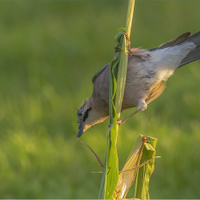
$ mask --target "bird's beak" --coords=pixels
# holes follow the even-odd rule
[[[84,122],[80,124],[82,125],[79,126],[78,135],[77,133],[77,138],[78,138],[83,134],[84,126]]]

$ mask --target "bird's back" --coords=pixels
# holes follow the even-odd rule
[[[138,106],[139,102],[143,100],[147,103],[149,103],[161,95],[165,87],[165,83],[169,77],[173,74],[175,69],[178,67],[185,56],[197,46],[190,42],[189,43],[185,43],[171,47],[162,49],[158,49],[154,51],[144,50],[142,49],[138,52],[137,50],[137,55],[129,56],[129,60],[127,72],[127,77],[124,98],[123,105],[123,109],[126,109],[132,107]],[[141,57],[139,55],[141,51]],[[134,52],[134,49],[131,50]]]
[[[138,106],[139,102],[143,100],[147,103],[149,103],[161,95],[165,87],[165,83],[169,77],[173,74],[175,69],[179,67],[181,63],[188,54],[196,48],[196,45],[188,39],[189,37],[189,33],[185,33],[176,39],[162,45],[160,47],[148,50],[142,49],[131,49],[131,55],[129,55],[128,61],[127,76],[125,89],[124,98],[122,106],[122,110]],[[108,106],[109,98],[109,73],[110,65],[108,64],[94,76],[93,80],[94,86],[93,95],[99,102]]]

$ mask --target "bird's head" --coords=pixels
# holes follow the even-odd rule
[[[95,100],[91,97],[90,99],[84,101],[83,105],[77,110],[77,115],[78,131],[77,137],[80,137],[86,130],[99,123],[103,121],[107,118],[108,114],[108,112],[100,105],[95,105],[97,104]]]

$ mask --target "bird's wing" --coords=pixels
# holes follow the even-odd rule
[[[109,63],[103,67],[100,71],[98,71],[92,79],[93,84],[94,82],[99,75],[111,64]]]
[[[187,32],[174,39],[166,43],[162,44],[158,47],[150,49],[150,51],[161,49],[168,48],[166,47],[171,47],[179,44],[187,40],[191,35],[191,33],[189,32]]]
[[[146,100],[145,100],[147,104],[148,104],[160,96],[163,92],[165,88],[166,83],[165,81],[161,81],[152,86],[150,90],[148,92],[148,96]]]

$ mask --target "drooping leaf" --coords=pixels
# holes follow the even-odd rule
[[[114,195],[114,199],[125,198],[128,192],[134,181],[135,179],[135,192],[137,196],[133,196],[136,198],[141,198],[145,199],[149,197],[148,189],[149,187],[149,179],[153,171],[154,161],[156,157],[155,156],[155,146],[157,139],[141,135],[140,134],[134,146],[131,151],[127,160],[121,172],[120,173],[118,182]],[[139,171],[144,169],[146,169],[145,170],[142,177],[138,177]]]
[[[143,167],[139,168],[136,176],[134,192],[134,197],[137,198],[144,200],[149,199],[149,185],[150,177],[152,174],[154,170],[154,167],[155,159],[152,158],[154,158],[156,153],[155,149],[157,141],[157,139],[152,137],[147,137],[148,141],[144,144],[143,153],[140,163],[142,163],[148,160],[150,160],[150,161],[146,163]]]
[[[133,170],[132,169],[138,166],[142,155],[143,143],[142,135],[139,135],[136,142],[133,147],[125,164],[119,176],[119,178],[117,186],[115,190],[114,197],[115,199],[124,198],[126,197],[126,195],[128,192],[134,181],[137,169]],[[129,170],[131,171],[128,171]]]

